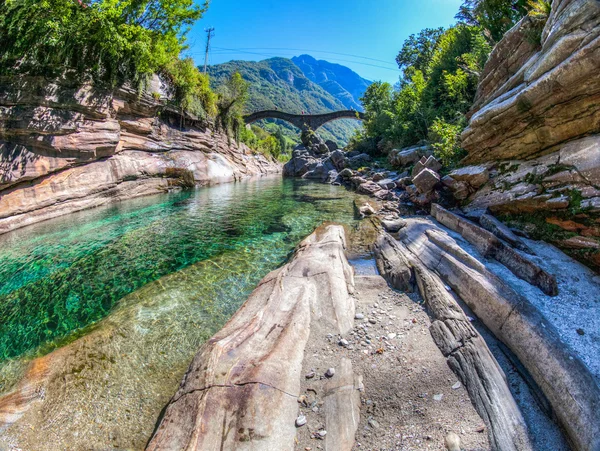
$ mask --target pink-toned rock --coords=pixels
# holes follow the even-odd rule
[[[419,193],[424,194],[431,192],[440,181],[440,178],[438,174],[432,170],[427,168],[423,168],[413,179],[413,182],[417,189]]]

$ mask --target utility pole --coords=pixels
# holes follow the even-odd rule
[[[207,34],[206,50],[205,54],[204,73],[208,72],[207,71],[208,59],[209,53],[209,49],[211,37],[215,36],[214,35],[214,27],[211,27],[204,30]]]

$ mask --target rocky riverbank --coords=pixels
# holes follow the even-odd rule
[[[538,25],[527,16],[507,33],[495,47],[483,71],[468,126],[462,135],[462,144],[468,155],[456,168],[444,168],[433,156],[432,149],[426,145],[392,150],[387,157],[393,171],[374,168],[368,155],[354,155],[330,148],[314,139],[303,140],[303,146],[294,151],[293,160],[286,167],[285,174],[335,183],[344,183],[360,192],[393,202],[391,210],[414,206],[428,213],[431,203],[437,202],[447,207],[460,207],[463,213],[477,221],[486,213],[494,214],[515,228],[513,232],[550,242],[595,270],[600,272],[600,71],[600,3],[592,0],[553,0],[551,13],[541,34],[539,46],[530,38]]]
[[[188,187],[236,181],[243,178],[281,172],[281,164],[260,154],[254,154],[246,145],[236,143],[208,123],[175,113],[164,106],[164,89],[156,78],[143,93],[123,87],[110,92],[98,91],[87,85],[83,86],[64,80],[49,80],[31,77],[16,79],[2,77],[0,83],[0,233],[66,214],[116,201]]]
[[[510,246],[502,252],[512,258],[493,261],[485,251],[495,247],[498,237],[434,205],[435,219],[407,218],[398,223],[398,232],[390,235],[377,226],[378,220],[364,221],[380,233],[374,248],[380,273],[358,274],[347,263],[345,234],[339,225],[320,228],[300,245],[290,263],[265,278],[230,322],[199,351],[163,416],[148,449],[194,448],[211,449],[375,449],[382,446],[402,450],[453,449],[530,450],[596,450],[599,424],[595,414],[600,403],[595,325],[583,325],[591,312],[597,299],[581,305],[569,291],[572,282],[554,266],[531,260],[526,253]],[[581,317],[565,325],[545,303],[550,297],[535,280],[524,281],[522,272],[532,274],[532,268],[554,282],[559,298]],[[592,272],[564,256],[561,265],[563,273],[578,274],[580,290],[600,290],[600,281]],[[550,246],[524,239],[521,244],[541,255],[552,251]],[[201,424],[224,423],[224,428],[201,428]],[[510,265],[523,264],[521,274]]]

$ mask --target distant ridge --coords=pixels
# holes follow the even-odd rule
[[[302,71],[307,78],[320,86],[339,100],[348,108],[363,111],[360,99],[371,82],[361,77],[356,73],[347,67],[339,64],[335,64],[324,60],[318,60],[311,56],[305,54],[297,57],[293,57],[292,60]]]

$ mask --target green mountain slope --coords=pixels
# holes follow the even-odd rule
[[[359,100],[362,96],[371,82],[361,77],[356,73],[347,67],[322,60],[317,60],[309,55],[299,55],[301,56],[291,58],[295,65],[299,67],[306,77],[324,89],[342,102],[348,109],[352,108],[363,112],[363,108]]]
[[[247,61],[234,61],[208,67],[212,83],[216,86],[222,83],[233,73],[237,70],[250,84],[250,97],[246,108],[248,113],[276,108],[284,112],[312,114],[348,109],[342,101],[308,78],[304,74],[290,59],[282,58],[273,58],[257,62]],[[356,128],[360,125],[357,121],[349,120],[341,120],[327,124],[319,130],[319,134],[325,139],[332,139],[341,144],[346,144]],[[292,126],[284,122],[276,121],[285,128],[286,135],[297,137],[298,131]]]

